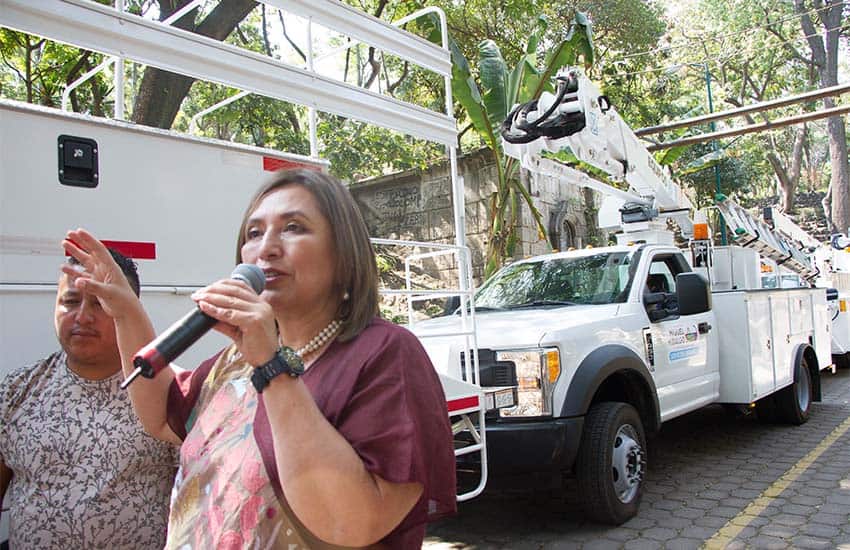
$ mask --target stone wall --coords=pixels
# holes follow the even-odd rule
[[[450,179],[448,163],[444,162],[422,170],[413,170],[361,181],[350,187],[373,237],[454,244],[455,240]],[[552,241],[539,240],[534,221],[526,206],[523,210],[521,239],[516,258],[552,252],[552,248],[581,247],[600,239],[596,224],[596,213],[600,201],[596,193],[556,182],[549,178],[539,178],[523,173],[523,182],[532,195]],[[483,149],[458,158],[458,171],[464,182],[467,244],[470,248],[476,284],[481,282],[489,221],[489,199],[496,190],[497,171],[490,151]],[[445,280],[456,280],[454,260],[438,258],[423,262],[422,267],[429,275]]]

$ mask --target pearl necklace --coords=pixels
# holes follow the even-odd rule
[[[340,320],[334,319],[323,329],[317,334],[304,346],[294,351],[296,354],[303,358],[307,355],[314,352],[319,349],[335,336],[341,326]]]

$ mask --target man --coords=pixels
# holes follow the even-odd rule
[[[13,372],[0,382],[0,501],[10,489],[6,503],[10,516],[10,547],[47,549],[88,548],[131,549],[163,548],[165,540],[169,498],[177,462],[177,448],[146,436],[132,409],[128,394],[118,388],[123,378],[113,319],[106,314],[94,296],[82,293],[74,285],[75,276],[63,273],[59,279],[55,313],[55,329],[62,350],[33,365]],[[140,287],[135,263],[117,252],[110,251],[138,296]],[[72,257],[68,263],[79,265]]]

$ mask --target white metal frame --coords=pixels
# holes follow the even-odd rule
[[[406,295],[408,310],[408,328],[413,329],[415,324],[414,315],[414,303],[433,299],[457,296],[461,297],[461,331],[448,334],[437,333],[419,336],[420,338],[457,337],[463,338],[466,356],[472,358],[463,363],[462,376],[464,380],[479,384],[479,365],[472,278],[471,255],[468,247],[464,246],[425,242],[372,238],[372,242],[377,245],[402,246],[431,250],[427,252],[406,255],[404,259],[406,290],[381,290],[382,295]],[[479,401],[485,396],[478,394],[479,406],[450,411],[453,435],[466,431],[473,437],[473,444],[454,449],[456,457],[479,452],[481,459],[481,473],[478,484],[471,490],[458,495],[458,501],[464,501],[478,496],[485,488],[488,474],[487,463],[485,422],[486,404]],[[436,290],[414,289],[412,285],[411,266],[415,263],[425,259],[432,259],[442,256],[455,256],[459,272],[458,289],[442,289]]]
[[[44,0],[34,3],[27,0],[0,0],[0,25],[112,55],[122,56],[147,65],[275,98],[300,104],[385,127],[419,138],[451,146],[457,143],[455,123],[451,115],[439,113],[331,79],[216,40],[149,20],[86,0]]]
[[[310,9],[302,9],[295,12],[308,17],[308,32],[306,62],[305,69],[312,72],[316,63],[321,60],[361,44],[365,39],[354,40],[332,50],[317,56],[313,56],[313,42],[312,37],[313,17],[305,14],[314,12],[327,13],[316,9],[316,4],[310,4]],[[422,50],[400,52],[396,47],[392,52],[401,55],[412,55],[424,68],[432,68],[446,79],[446,88],[450,95],[451,62],[446,69],[444,60],[432,59],[433,53],[429,49],[435,47],[431,42],[423,41],[425,45]],[[443,39],[443,48],[447,48],[447,26],[445,16],[441,9],[436,7],[426,7],[390,23],[391,27],[398,27],[410,21],[431,13],[437,14],[440,20]],[[243,90],[197,113],[190,118],[189,133],[197,132],[198,120],[211,113],[251,94],[251,92]],[[309,137],[311,156],[319,158],[316,128],[317,118],[315,107],[309,107]],[[376,29],[386,31],[387,23],[374,18],[368,25],[361,25],[356,27],[368,30],[360,32],[359,36],[384,38],[384,33],[376,33]],[[279,2],[259,0],[264,3],[280,9]],[[334,21],[338,18],[320,20],[327,23]],[[447,103],[447,112],[451,113],[451,105]],[[293,11],[291,5],[287,4],[288,11]]]
[[[114,104],[114,119],[124,120],[124,58],[120,56],[114,56],[109,58],[77,79],[66,87],[62,94],[61,109],[66,111],[71,92],[110,65],[114,63],[114,91],[115,95]],[[204,0],[193,0],[164,20],[162,24],[169,25],[178,20],[184,15],[201,4]],[[124,0],[116,0],[116,9],[120,12],[124,12]]]

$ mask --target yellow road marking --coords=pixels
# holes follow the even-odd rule
[[[811,451],[781,476],[757,498],[750,503],[744,510],[718,530],[712,538],[705,542],[702,548],[706,550],[722,549],[734,540],[736,536],[767,508],[772,502],[777,497],[809,467],[817,458],[850,429],[850,417],[848,417],[825,438]]]

